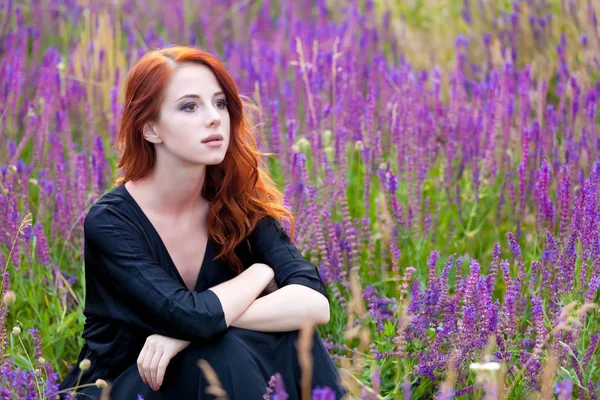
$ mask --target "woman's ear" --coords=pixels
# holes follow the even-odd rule
[[[162,143],[162,141],[154,124],[150,122],[148,122],[144,125],[143,132],[143,137],[148,141],[155,144]]]

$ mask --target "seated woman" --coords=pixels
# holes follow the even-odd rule
[[[259,166],[259,152],[244,115],[242,102],[232,78],[214,56],[194,48],[178,46],[149,52],[136,64],[128,76],[125,103],[117,144],[123,155],[118,166],[125,175],[91,207],[84,221],[86,288],[84,342],[76,364],[60,385],[62,399],[76,385],[92,384],[76,391],[79,399],[99,399],[102,389],[92,385],[98,378],[109,382],[111,399],[137,399],[138,393],[146,399],[214,399],[206,390],[208,383],[198,361],[202,358],[210,364],[230,399],[262,399],[275,372],[281,375],[290,399],[299,399],[302,372],[298,360],[297,340],[303,323],[324,324],[329,321],[328,293],[315,265],[304,260],[279,221],[286,214],[294,224],[293,215],[282,206],[282,197],[269,177]],[[337,369],[314,329],[312,343],[312,387],[330,387],[340,399],[346,394]],[[82,372],[78,364],[87,358],[91,366]]]

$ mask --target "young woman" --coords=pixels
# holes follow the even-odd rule
[[[76,386],[81,370],[78,363],[88,358],[91,366],[82,373],[80,385],[103,379],[111,384],[111,399],[136,399],[139,393],[146,399],[214,399],[204,390],[209,386],[197,361],[205,359],[215,371],[229,399],[262,399],[271,376],[280,372],[291,400],[300,398],[301,371],[297,351],[299,331],[306,320],[316,325],[329,322],[328,294],[315,265],[304,260],[279,221],[285,215],[294,223],[292,214],[282,206],[282,196],[258,162],[260,154],[243,112],[243,104],[232,79],[216,57],[194,48],[179,46],[149,52],[136,64],[127,79],[125,105],[116,147],[123,153],[119,165],[125,175],[91,207],[84,223],[86,289],[84,343],[76,364],[61,384],[61,390]],[[312,387],[331,387],[340,399],[345,393],[336,367],[314,330],[312,349],[313,364]],[[78,399],[100,398],[101,389],[92,385],[78,391]]]

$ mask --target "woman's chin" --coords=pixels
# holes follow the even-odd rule
[[[217,165],[222,163],[225,158],[223,154],[222,156],[204,157],[200,160],[197,160],[193,161],[197,164],[204,165]]]

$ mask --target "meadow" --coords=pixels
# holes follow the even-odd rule
[[[600,4],[592,0],[462,1],[420,0],[268,1],[145,1],[6,0],[0,4],[0,299],[0,398],[55,399],[58,383],[78,357],[84,320],[83,221],[91,204],[113,186],[119,154],[113,145],[119,125],[126,73],[147,50],[174,44],[194,45],[217,55],[232,74],[241,93],[255,102],[254,128],[261,150],[272,154],[264,159],[296,218],[295,243],[308,260],[316,264],[330,292],[332,313],[329,324],[317,327],[353,399],[597,399],[600,395],[600,317],[598,311],[600,279],[600,142],[597,106],[600,94]],[[281,387],[265,387],[266,399],[286,399]],[[314,399],[331,399],[325,389],[312,395]]]

